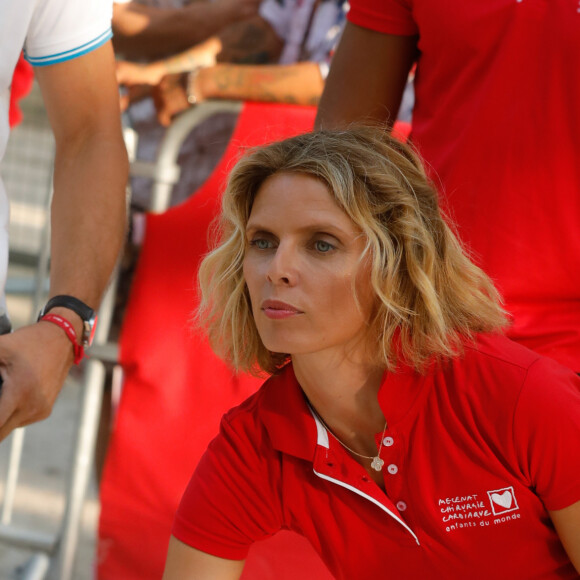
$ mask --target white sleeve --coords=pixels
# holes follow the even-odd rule
[[[35,66],[44,66],[73,59],[89,52],[99,47],[111,38],[112,0],[38,0],[28,31],[24,49],[26,59]]]

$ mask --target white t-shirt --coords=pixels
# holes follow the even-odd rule
[[[0,0],[0,162],[4,155],[9,133],[8,115],[11,81],[20,53],[24,49],[26,59],[34,66],[46,66],[73,59],[96,49],[111,38],[112,0]],[[0,178],[0,315],[5,313],[4,291],[8,257],[8,227],[9,214],[8,201]]]

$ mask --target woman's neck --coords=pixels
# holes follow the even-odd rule
[[[348,445],[354,444],[357,451],[363,448],[373,450],[375,433],[383,431],[385,419],[379,405],[377,396],[385,369],[372,364],[353,361],[345,357],[325,356],[317,353],[310,355],[297,355],[292,358],[293,366],[296,377],[310,403],[335,435]]]

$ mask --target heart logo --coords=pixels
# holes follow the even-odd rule
[[[491,494],[491,498],[493,502],[506,509],[510,508],[513,500],[512,495],[509,490],[505,490],[502,494],[496,493]]]

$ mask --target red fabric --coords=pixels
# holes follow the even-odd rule
[[[46,314],[40,319],[49,322],[59,326],[66,334],[73,347],[74,359],[74,364],[79,364],[84,357],[84,349],[83,345],[79,344],[74,326],[65,318],[54,314]]]
[[[507,309],[515,316],[510,337],[580,372],[580,165],[578,161],[580,126],[580,81],[571,71],[580,70],[580,40],[577,5],[569,0],[487,0],[483,2],[459,0],[352,0],[348,18],[355,24],[385,33],[405,35],[418,33],[420,54],[416,73],[412,139],[444,187],[444,196],[464,241],[473,249],[475,258],[492,277],[506,298]]]
[[[22,53],[13,73],[10,96],[9,117],[9,123],[11,128],[21,122],[22,118],[22,113],[18,105],[19,100],[28,95],[32,87],[33,79],[33,68],[24,58]]]
[[[223,418],[219,436],[212,441],[184,495],[174,526],[174,535],[186,543],[220,557],[242,559],[251,543],[283,528],[300,530],[315,545],[338,580],[395,578],[428,579],[551,578],[578,578],[545,511],[562,509],[580,500],[580,474],[576,457],[580,432],[580,379],[572,371],[499,335],[480,335],[476,344],[466,344],[465,356],[435,366],[423,376],[406,367],[384,375],[378,399],[388,424],[382,451],[385,492],[370,479],[365,469],[316,421],[309,410],[291,365],[265,383],[261,390]],[[383,432],[375,434],[378,447]]]
[[[207,445],[217,432],[222,414],[255,391],[262,381],[246,376],[235,377],[213,353],[205,339],[192,329],[190,322],[196,303],[196,273],[200,259],[207,250],[207,229],[218,211],[225,177],[239,154],[240,147],[253,146],[309,130],[313,124],[315,109],[289,106],[245,104],[230,144],[219,165],[201,189],[186,202],[160,215],[148,215],[145,241],[133,285],[120,341],[121,360],[125,373],[124,389],[101,486],[101,514],[99,534],[98,575],[99,580],[157,580],[161,577],[174,514],[184,489]],[[304,539],[294,534],[286,533],[255,547],[246,567],[246,577],[255,580],[265,579],[329,578],[328,573]]]

